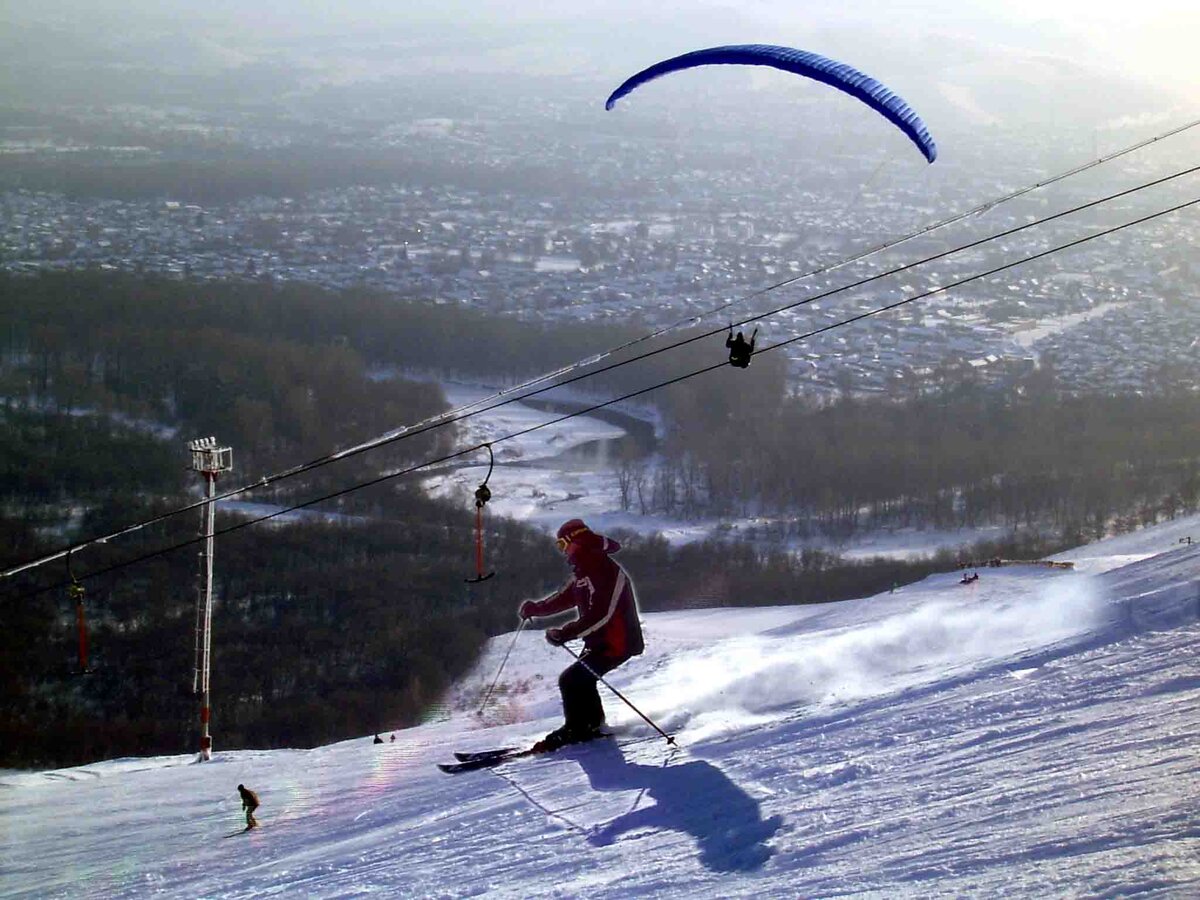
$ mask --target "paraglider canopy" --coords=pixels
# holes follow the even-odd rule
[[[834,87],[860,100],[892,122],[912,141],[930,163],[937,159],[936,145],[923,121],[905,101],[881,83],[853,67],[812,52],[781,46],[757,44],[721,46],[695,51],[661,61],[633,75],[612,92],[604,105],[610,111],[617,101],[648,81],[676,71],[700,66],[726,64],[767,66],[807,77]]]

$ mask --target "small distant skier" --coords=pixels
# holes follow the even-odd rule
[[[373,744],[380,744],[384,743],[384,742],[377,732],[374,737]]]
[[[255,811],[259,805],[259,799],[257,795],[253,790],[247,788],[242,784],[238,784],[238,791],[241,797],[243,808],[246,814],[247,830],[255,828],[259,824],[254,816]]]
[[[729,349],[729,364],[741,368],[747,368],[753,355],[758,328],[755,329],[749,342],[747,342],[742,331],[739,331],[735,337],[730,326],[725,346]]]
[[[527,600],[520,605],[518,613],[522,620],[553,615],[574,608],[578,617],[560,627],[552,627],[546,631],[546,641],[558,647],[575,638],[584,639],[584,649],[579,659],[560,674],[559,683],[565,723],[533,746],[534,752],[548,752],[569,744],[587,741],[600,735],[605,718],[596,680],[643,651],[644,645],[633,582],[623,568],[610,557],[620,549],[619,543],[592,531],[578,518],[563,523],[557,533],[557,545],[572,567],[574,576],[559,592],[540,601]]]

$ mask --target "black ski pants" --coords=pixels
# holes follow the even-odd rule
[[[588,730],[600,727],[606,720],[597,685],[597,676],[603,676],[625,662],[629,657],[613,657],[600,652],[585,649],[580,658],[560,674],[559,683],[566,726],[573,729]]]

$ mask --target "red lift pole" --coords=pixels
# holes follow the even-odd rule
[[[76,577],[73,571],[71,563],[71,551],[68,549],[66,556],[67,570],[71,583],[68,589],[70,598],[75,603],[78,641],[78,675],[85,675],[90,673],[88,666],[88,640],[84,602],[86,595],[86,590]]]

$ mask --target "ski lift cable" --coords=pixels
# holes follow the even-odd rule
[[[722,326],[602,367],[514,396],[508,395],[598,361],[620,350],[668,331],[669,327],[527,382],[395,431],[271,476],[266,476],[253,483],[213,496],[212,501],[217,502],[370,450],[430,431],[621,367],[708,338],[725,330]],[[892,268],[735,322],[730,327],[746,325],[912,269],[956,254],[1139,192],[1200,171],[1200,166],[1194,166],[1106,196],[897,267]],[[125,535],[205,505],[206,499],[155,516],[105,535],[89,538],[64,549],[18,565],[0,573],[0,578],[11,576],[60,558],[71,552]],[[749,296],[755,296],[787,286],[806,276],[798,276]],[[507,398],[479,409],[481,404],[503,396]],[[699,321],[706,313],[693,317],[687,321]]]
[[[1023,257],[929,290],[770,345],[756,351],[756,355],[778,349],[917,301],[922,300],[1120,232],[1198,205],[1200,197],[1131,220],[1028,256]],[[376,485],[477,452],[487,445],[480,443],[335,491],[253,519],[246,520],[216,531],[213,536],[219,537],[337,498],[358,490]],[[493,439],[489,443],[494,445],[525,436],[540,430],[714,371],[726,368],[729,363],[722,361],[624,394]],[[198,537],[147,553],[88,573],[83,578],[93,578],[195,545],[206,538]],[[31,597],[63,586],[57,583],[28,593],[22,597]]]
[[[953,215],[858,253],[818,267],[739,297],[732,298],[710,309],[680,319],[633,339],[468,403],[376,437],[260,478],[214,496],[211,501],[221,501],[406,438],[497,408],[502,402],[478,411],[479,406],[600,362],[621,351],[690,325],[694,325],[739,303],[748,301],[812,277],[839,269],[976,215],[984,213],[1002,204],[1122,157],[1200,125],[1199,118],[1016,190],[984,202],[964,212]],[[207,497],[104,535],[85,539],[65,549],[1,572],[0,579],[60,558],[67,552],[120,537],[178,515],[198,509],[208,502]],[[517,402],[532,393],[505,401]],[[564,382],[547,386],[545,390],[560,386]],[[633,362],[644,357],[634,357],[624,362]]]

